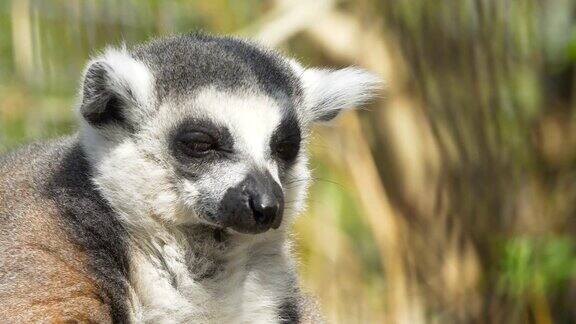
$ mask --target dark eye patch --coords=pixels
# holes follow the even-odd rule
[[[288,115],[282,121],[272,135],[270,146],[273,156],[285,162],[290,163],[294,161],[298,155],[301,143],[301,133],[299,124],[294,116]]]
[[[233,140],[227,128],[221,125],[217,125],[210,121],[201,119],[191,119],[182,123],[172,131],[169,139],[171,150],[176,158],[185,165],[200,159],[202,160],[218,158],[232,152],[233,148]]]
[[[183,153],[190,157],[195,157],[199,158],[205,156],[213,151],[218,149],[217,141],[213,137],[206,133],[199,131],[191,131],[185,132],[176,137],[176,144],[179,150]]]

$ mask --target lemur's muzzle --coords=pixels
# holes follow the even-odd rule
[[[264,172],[255,170],[250,172],[243,181],[235,187],[228,189],[222,201],[220,209],[220,214],[222,225],[242,233],[246,233],[255,234],[264,232],[272,228],[276,229],[281,225],[284,207],[283,191],[279,185],[267,171]]]

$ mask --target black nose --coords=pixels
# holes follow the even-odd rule
[[[222,226],[230,228],[242,233],[249,233],[254,234],[264,232],[272,228],[277,229],[281,224],[284,205],[282,188],[279,185],[268,172],[258,171],[251,171],[243,181],[233,188],[229,188],[222,201],[219,215],[220,219],[219,222]]]
[[[278,199],[276,199],[268,194],[257,194],[250,198],[249,205],[252,211],[252,215],[256,224],[259,226],[264,226],[271,227],[275,219],[279,212],[280,207]]]

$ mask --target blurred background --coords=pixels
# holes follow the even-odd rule
[[[449,1],[419,0],[211,0],[199,1],[73,0],[0,0],[0,153],[27,142],[74,132],[72,108],[83,63],[107,44],[134,44],[159,35],[200,30],[253,37],[310,65],[337,67],[353,64],[373,70],[384,77],[388,86],[381,99],[357,113],[346,113],[331,126],[317,127],[311,145],[315,181],[312,187],[308,211],[296,222],[294,235],[304,289],[316,296],[329,323],[575,323],[576,315],[576,2],[572,0],[471,0]]]

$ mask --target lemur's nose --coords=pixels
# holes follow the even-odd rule
[[[252,214],[256,223],[261,226],[266,226],[270,227],[276,224],[272,224],[279,212],[280,207],[280,203],[278,199],[269,194],[265,193],[263,194],[257,194],[250,198],[249,204],[252,211]],[[274,227],[277,228],[279,224]]]
[[[252,170],[243,181],[233,188],[229,189],[223,199],[219,214],[221,218],[220,223],[224,226],[242,233],[248,233],[255,234],[264,232],[272,228],[276,229],[280,227],[282,221],[284,205],[283,193],[281,188],[268,171]]]

